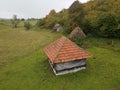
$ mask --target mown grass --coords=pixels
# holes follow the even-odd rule
[[[2,63],[2,59],[6,60],[6,64],[1,66],[0,69],[0,90],[120,90],[120,64],[119,66],[120,60],[120,41],[118,40],[114,40],[114,46],[108,43],[112,40],[101,38],[96,38],[90,37],[85,40],[83,46],[81,46],[92,54],[92,58],[88,59],[87,62],[87,69],[79,72],[65,75],[61,76],[55,76],[52,71],[47,61],[47,57],[43,51],[44,46],[48,45],[51,41],[52,42],[61,36],[60,34],[54,33],[48,30],[27,31],[26,31],[21,28],[18,29],[20,30],[13,30],[9,28],[9,29],[4,30],[0,31],[0,46],[4,47],[0,47],[1,53],[0,52],[2,58],[0,63]],[[5,49],[6,47],[10,47],[10,49]],[[9,64],[9,60],[13,62]],[[9,57],[6,55],[10,53]],[[15,56],[13,55],[17,55],[17,57]]]

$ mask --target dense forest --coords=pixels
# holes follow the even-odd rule
[[[60,23],[64,28],[63,32],[67,34],[69,34],[75,27],[79,26],[83,29],[86,34],[91,34],[97,36],[105,37],[110,38],[119,38],[120,36],[120,4],[120,0],[91,0],[86,3],[82,4],[78,0],[74,1],[72,5],[67,9],[63,9],[63,10],[57,13],[56,12],[55,10],[51,10],[50,12],[45,18],[41,19],[37,22],[37,26],[47,28],[52,28],[56,23]]]

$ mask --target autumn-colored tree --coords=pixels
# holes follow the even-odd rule
[[[120,33],[119,27],[120,19],[120,9],[119,11],[120,5],[119,6],[120,0],[94,0],[92,1],[87,2],[89,3],[84,4],[84,9],[86,16],[85,14],[84,23],[84,28],[87,33],[91,32],[92,33],[96,35],[107,37],[119,37]]]
[[[47,15],[45,19],[43,19],[44,23],[43,25],[40,20],[41,26],[45,26],[47,28],[53,28],[53,26],[57,23],[59,23],[64,26],[64,33],[65,33],[69,34],[76,26],[80,26],[86,34],[87,33],[91,33],[95,35],[98,35],[104,37],[120,37],[120,9],[119,11],[120,5],[119,6],[120,0],[90,0],[86,3],[82,4],[77,0],[75,1],[74,1],[72,5],[67,9],[63,9],[63,10],[57,13],[56,12],[55,10],[51,10],[49,14]]]
[[[83,11],[83,5],[77,0],[69,7],[68,12],[69,16],[68,14],[68,22],[66,26],[66,29],[70,31],[67,32],[70,33],[75,27],[80,26],[81,22],[82,22],[83,14],[84,14]]]
[[[67,24],[68,22],[68,10],[66,9],[64,9],[58,13],[57,14],[57,22],[61,24],[63,26]]]
[[[45,21],[45,27],[48,28],[52,28],[56,22],[56,11],[55,10],[51,10],[49,14],[49,15],[46,16]]]

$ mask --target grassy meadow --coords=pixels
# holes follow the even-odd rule
[[[43,50],[44,47],[57,39],[63,35],[59,33],[50,32],[52,31],[50,30],[43,29],[37,28],[31,28],[33,29],[26,31],[22,26],[22,22],[20,26],[20,27],[15,29],[11,28],[11,24],[9,22],[1,23],[0,21],[0,90],[120,90],[120,40],[116,39],[113,39],[115,45],[111,45],[111,39],[101,38],[96,38],[91,36],[87,37],[82,46],[84,49],[91,53],[92,57],[91,58],[87,60],[87,69],[85,70],[80,71],[76,73],[73,73],[61,76],[55,76],[52,71],[48,63],[47,58]]]

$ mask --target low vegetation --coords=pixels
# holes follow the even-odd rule
[[[39,31],[39,33],[32,30],[32,31],[27,32],[25,31],[26,29],[19,27],[21,28],[18,28],[14,29],[9,26],[4,26],[2,27],[7,27],[7,29],[1,29],[0,32],[0,51],[1,55],[0,60],[0,65],[4,65],[2,64],[7,63],[20,58],[20,57],[24,57],[34,52],[40,48],[40,46],[42,46],[47,43],[49,43],[45,41],[48,37],[51,40],[52,37],[54,41],[54,37],[56,40],[56,37],[51,32],[47,30],[43,29]]]
[[[114,43],[114,44],[111,43],[111,39],[106,38],[94,37],[90,35],[83,41],[82,42],[82,46],[77,40],[76,42],[82,47],[86,50],[90,52],[92,56],[92,58],[88,59],[87,62],[87,69],[78,72],[56,77],[53,73],[48,63],[47,58],[43,50],[44,47],[57,39],[62,36],[60,33],[51,32],[51,30],[43,29],[38,28],[34,27],[27,31],[22,27],[20,26],[17,28],[12,29],[10,24],[6,22],[6,25],[0,23],[0,76],[0,90],[94,90],[120,90],[120,69],[119,71],[120,65],[119,66],[120,60],[120,40],[116,39],[113,39]],[[23,25],[22,22],[21,25]]]
[[[25,30],[29,30],[31,28],[31,24],[27,21],[25,22],[24,23],[24,27],[27,29]]]

